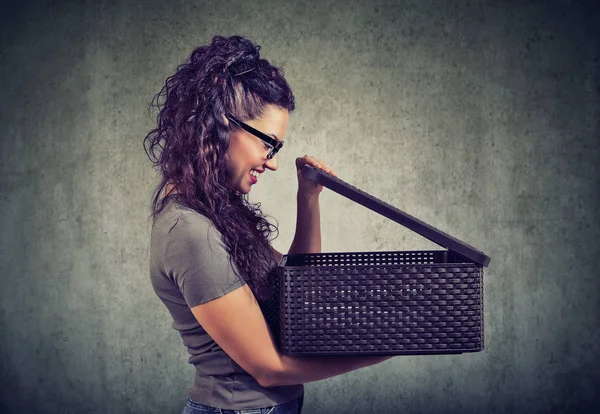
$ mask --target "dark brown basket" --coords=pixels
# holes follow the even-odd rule
[[[276,270],[270,275],[274,289],[273,300],[261,306],[281,353],[293,355],[378,355],[444,354],[482,351],[484,347],[483,310],[483,266],[487,266],[490,258],[470,246],[444,233],[334,177],[312,167],[305,165],[302,174],[414,230],[439,244],[452,245],[454,250],[432,251],[355,252],[285,255]]]

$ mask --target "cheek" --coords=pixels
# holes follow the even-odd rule
[[[229,170],[235,170],[240,163],[241,159],[241,155],[243,152],[243,148],[239,141],[238,137],[233,137],[230,142],[229,147],[225,155],[227,164]]]
[[[228,164],[229,168],[233,171],[239,171],[251,168],[257,161],[260,157],[256,149],[249,145],[235,145],[237,146],[232,146],[228,152]]]
[[[225,162],[227,166],[227,176],[230,180],[240,176],[243,168],[243,159],[239,151],[228,151]]]

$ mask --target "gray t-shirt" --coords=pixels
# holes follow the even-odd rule
[[[225,409],[243,409],[267,407],[284,403],[299,397],[304,391],[303,384],[266,388],[262,386],[221,349],[195,319],[190,308],[220,297],[241,287],[246,283],[233,268],[225,245],[221,239],[221,235],[208,218],[185,206],[177,195],[169,195],[164,208],[155,219],[152,227],[150,253],[150,277],[155,292],[167,308],[173,319],[173,328],[179,332],[190,355],[189,363],[194,365],[196,370],[194,382],[189,394],[191,399],[202,404]],[[273,267],[278,264],[273,260]]]

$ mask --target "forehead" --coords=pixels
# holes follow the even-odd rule
[[[289,113],[287,110],[268,105],[265,109],[261,117],[247,122],[250,125],[269,135],[275,135],[277,140],[283,140],[285,136],[289,118]]]

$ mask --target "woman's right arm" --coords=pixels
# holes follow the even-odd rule
[[[272,386],[278,386],[298,384],[321,380],[380,363],[393,357],[394,356],[322,356],[312,357],[280,355],[280,366],[272,374],[271,385],[264,385],[265,387]]]
[[[382,362],[393,356],[333,356],[303,357],[282,355],[278,352],[274,340],[258,304],[247,284],[219,298],[191,308],[192,312],[200,324],[219,346],[263,387],[271,387],[306,383],[321,380]]]

